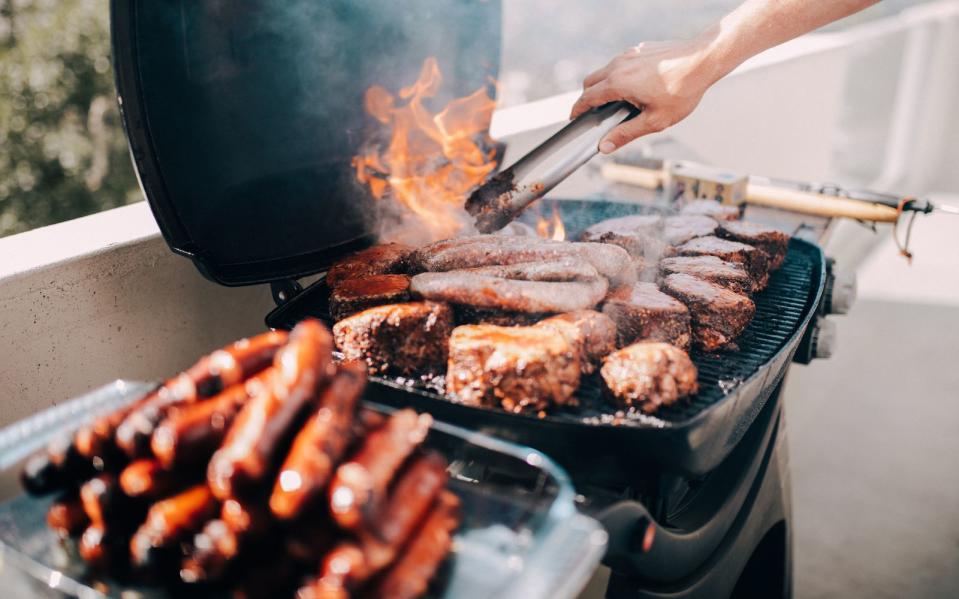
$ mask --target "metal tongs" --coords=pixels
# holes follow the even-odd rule
[[[466,209],[475,219],[476,228],[481,232],[489,233],[503,228],[533,202],[543,196],[598,153],[598,144],[606,134],[618,125],[638,115],[642,111],[626,102],[615,102],[589,111],[575,119],[558,132],[503,171],[497,174],[471,194],[466,203]]]

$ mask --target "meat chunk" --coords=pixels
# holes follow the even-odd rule
[[[671,274],[663,280],[663,290],[687,305],[691,314],[693,339],[699,347],[706,351],[712,351],[731,345],[749,323],[755,312],[755,305],[750,298],[715,284],[687,274]]]
[[[662,237],[663,221],[661,217],[653,215],[631,215],[605,220],[595,224],[585,229],[580,238],[583,242],[590,242],[610,244],[622,247],[633,257],[647,257],[654,260],[668,253],[669,249]]]
[[[450,347],[447,375],[447,391],[464,403],[471,405],[497,406],[514,413],[541,411],[551,406],[565,404],[570,401],[580,382],[580,360],[575,349],[564,336],[549,328],[527,327],[503,327],[492,325],[466,325],[455,328],[449,342]]]
[[[407,272],[410,265],[409,259],[414,248],[403,244],[389,243],[374,246],[350,255],[331,266],[326,275],[326,283],[330,288],[334,288],[345,280],[385,274],[401,274]]]
[[[769,257],[769,270],[773,271],[779,268],[786,257],[790,236],[783,232],[776,229],[745,221],[723,222],[718,231],[718,236],[735,241],[752,245],[766,252]]]
[[[550,313],[571,311],[593,307],[601,301],[608,288],[606,279],[598,276],[586,281],[552,282],[511,280],[492,276],[476,274],[466,271],[424,273],[414,276],[411,283],[411,289],[415,296],[431,300],[483,308],[528,313]]]
[[[681,256],[715,256],[724,261],[742,264],[753,281],[753,291],[759,291],[765,288],[768,282],[769,268],[769,258],[765,252],[753,246],[735,241],[727,240],[712,236],[707,236],[693,239],[677,248],[677,254]]]
[[[673,404],[683,397],[694,394],[698,391],[697,370],[687,353],[670,344],[658,342],[639,342],[610,354],[604,361],[601,372],[606,390],[616,401],[626,406],[635,406],[648,413],[655,412],[660,406]]]
[[[680,211],[680,215],[699,215],[708,216],[718,221],[729,221],[738,220],[740,216],[740,209],[736,206],[722,204],[714,200],[708,199],[693,200],[684,204]]]
[[[635,281],[635,273],[629,254],[621,248],[599,243],[572,243],[525,237],[486,235],[438,242],[419,249],[415,254],[417,262],[424,271],[441,272],[479,267],[550,261],[577,258],[589,263],[604,277],[614,284]]]
[[[694,238],[713,235],[717,229],[718,223],[713,219],[707,216],[697,215],[682,215],[669,217],[663,220],[663,240],[670,245],[680,245]]]
[[[676,299],[660,291],[655,283],[641,282],[632,285],[622,286],[614,290],[607,296],[603,308],[603,313],[610,317],[616,326],[619,345],[624,346],[641,340],[658,341],[672,344],[686,351],[690,347],[691,337],[690,314],[686,306]]]
[[[705,255],[703,256],[681,256],[666,258],[660,262],[660,270],[663,276],[678,273],[688,274],[719,285],[737,293],[747,294],[751,293],[753,281],[742,265],[731,262],[726,262],[715,256]]]
[[[577,257],[570,257],[554,260],[478,267],[463,269],[457,272],[467,272],[479,275],[485,275],[516,280],[554,282],[559,282],[591,280],[599,276],[598,271],[589,262]]]
[[[330,314],[335,322],[355,313],[379,305],[404,302],[409,300],[410,277],[405,275],[371,275],[360,278],[343,280],[330,292],[329,305]]]
[[[594,372],[604,357],[617,349],[617,329],[615,323],[607,316],[593,310],[580,310],[557,315],[541,321],[535,326],[551,329],[562,334],[573,347],[580,357],[580,366],[583,374],[590,374]]]
[[[530,313],[473,307],[473,306],[453,304],[454,321],[457,325],[470,324],[490,324],[502,326],[530,326],[535,324],[551,315],[550,313]]]
[[[453,327],[451,310],[448,305],[432,302],[412,302],[379,306],[368,309],[341,320],[333,326],[334,338],[337,346],[347,360],[358,359],[365,360],[373,374],[385,373],[404,375],[441,371],[447,359],[448,338]]]

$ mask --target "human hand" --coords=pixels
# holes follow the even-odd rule
[[[707,59],[708,41],[701,39],[689,41],[644,42],[616,57],[604,67],[587,76],[583,83],[584,91],[572,109],[571,118],[575,118],[590,109],[616,101],[623,100],[643,109],[640,115],[616,127],[601,140],[599,148],[602,153],[608,154],[639,137],[660,131],[682,120],[693,111],[708,88],[718,79]]]

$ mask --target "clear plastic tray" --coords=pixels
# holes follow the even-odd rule
[[[446,455],[451,464],[451,488],[464,500],[464,518],[456,537],[450,575],[440,597],[463,599],[495,597],[524,599],[576,597],[603,556],[607,535],[597,522],[575,511],[573,489],[564,471],[539,452],[436,421],[426,443]],[[118,381],[0,430],[0,590],[3,597],[160,597],[157,591],[97,583],[97,590],[86,584],[83,564],[65,548],[45,525],[45,514],[51,499],[27,497],[20,492],[17,475],[24,459],[59,433],[67,432],[96,416],[135,399],[152,386],[145,383]],[[386,412],[392,409],[366,403],[371,408]]]

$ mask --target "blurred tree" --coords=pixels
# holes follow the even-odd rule
[[[141,199],[131,166],[115,100],[110,51],[108,0],[0,0],[0,236],[74,218]]]

